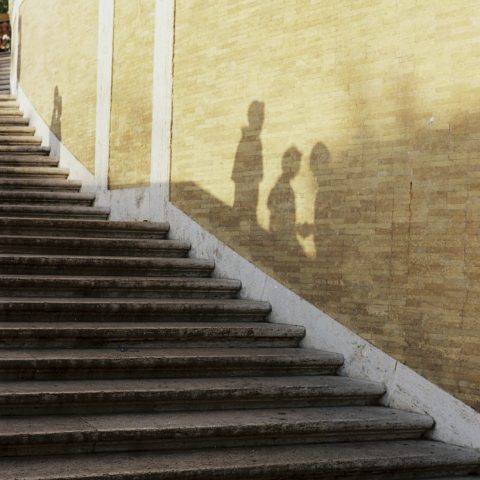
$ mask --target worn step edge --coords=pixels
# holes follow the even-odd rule
[[[32,232],[36,229],[43,231],[48,232],[50,236],[57,232],[61,235],[65,235],[65,231],[82,232],[87,232],[90,237],[95,232],[105,235],[121,234],[128,235],[149,235],[145,238],[155,238],[158,234],[163,236],[169,233],[169,223],[132,222],[116,221],[69,219],[40,219],[32,217],[28,218],[20,217],[0,217],[0,223],[1,231],[6,234],[8,228],[14,228],[25,229]]]
[[[37,205],[46,204],[56,204],[60,203],[67,204],[75,204],[92,205],[95,200],[95,195],[91,194],[76,192],[55,192],[15,190],[0,190],[0,203],[11,202],[13,203],[18,202],[33,203],[34,201]]]
[[[166,276],[172,277],[187,276],[198,276],[205,277],[211,274],[215,266],[213,260],[201,259],[158,257],[154,258],[142,257],[79,256],[73,257],[53,255],[31,255],[0,254],[0,272],[6,274],[40,274],[57,275],[62,274],[105,275],[153,277]]]
[[[6,135],[0,131],[0,145],[25,145],[23,144],[30,145],[41,145],[42,141],[42,138],[37,136],[23,135]]]
[[[271,408],[359,405],[376,405],[386,391],[385,386],[379,383],[336,376],[319,376],[269,377],[261,376],[257,377],[190,378],[186,379],[85,380],[0,382],[0,406],[2,415],[21,415],[133,413],[152,412],[181,411],[244,408]]]
[[[90,206],[85,207],[72,205],[70,206],[33,205],[27,204],[0,204],[0,216],[33,216],[40,217],[59,216],[69,218],[93,218],[98,217],[103,219],[107,219],[110,213],[110,210],[106,208]]]
[[[32,155],[30,156],[22,156],[18,157],[12,156],[6,156],[0,157],[0,166],[19,167],[57,167],[59,162],[55,159],[51,157],[47,156],[40,157]]]
[[[0,178],[0,189],[31,190],[36,190],[49,191],[54,190],[79,191],[81,187],[81,182],[72,180],[58,179],[53,178],[47,179],[40,179],[32,178],[28,179],[22,178]]]
[[[4,380],[49,380],[97,378],[97,379],[128,378],[143,378],[216,377],[220,374],[224,376],[307,375],[325,375],[334,374],[343,363],[343,356],[332,352],[294,348],[203,348],[168,348],[152,349],[144,348],[122,349],[97,349],[7,350],[0,350],[0,378]]]
[[[346,442],[418,438],[434,425],[433,420],[428,416],[380,407],[350,407],[330,408],[317,408],[267,409],[148,414],[54,417],[21,417],[0,419],[0,456],[12,456],[81,453],[185,449],[220,447],[257,446],[335,442]]]
[[[72,456],[31,457],[4,459],[0,460],[0,469],[3,473],[3,480],[98,480],[102,479],[123,480],[192,480],[237,479],[264,480],[289,480],[293,478],[312,479],[351,477],[369,479],[418,479],[434,475],[466,474],[475,470],[480,462],[480,453],[467,449],[424,440],[352,443],[335,444],[316,444],[300,446],[295,445],[251,448],[229,448],[205,449],[157,454],[153,453],[87,454]]]
[[[142,277],[74,276],[0,275],[0,291],[13,297],[40,296],[44,297],[73,296],[126,296],[134,298],[141,298],[146,295],[153,296],[164,294],[175,294],[178,298],[187,293],[196,294],[198,299],[202,295],[225,295],[230,298],[238,293],[241,288],[241,282],[236,280],[212,278],[200,279],[196,278],[166,277]]]
[[[162,239],[127,239],[87,237],[72,237],[64,238],[56,236],[52,237],[46,236],[5,235],[0,233],[0,247],[10,245],[27,245],[31,247],[38,246],[44,248],[52,248],[54,249],[67,248],[77,249],[86,248],[94,250],[98,248],[106,249],[110,248],[118,256],[117,252],[123,249],[144,250],[153,254],[156,250],[162,250],[189,251],[191,247],[191,243],[182,241]],[[72,211],[83,211],[89,209],[78,207],[65,207]],[[98,209],[99,212],[107,213],[108,209]]]
[[[271,310],[270,304],[266,302],[232,299],[178,299],[134,298],[85,298],[19,297],[17,298],[0,298],[0,313],[4,321],[21,321],[27,319],[34,321],[88,321],[94,318],[98,320],[113,320],[121,322],[134,318],[163,322],[182,319],[189,319],[197,321],[222,321],[227,320],[263,322]]]
[[[46,177],[46,179],[53,177],[63,178],[67,178],[69,175],[69,169],[56,167],[26,167],[4,166],[0,165],[0,175],[2,178],[17,177],[22,177],[26,179],[33,177],[39,177],[41,178]]]
[[[193,347],[297,347],[304,336],[305,332],[304,327],[280,325],[265,323],[174,322],[161,324],[149,322],[132,322],[116,323],[112,322],[54,323],[43,322],[33,323],[28,321],[20,323],[10,322],[0,322],[0,348],[12,349],[97,348],[110,348],[115,347],[126,348]]]

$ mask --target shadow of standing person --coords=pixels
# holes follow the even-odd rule
[[[51,120],[50,128],[51,130],[60,141],[62,139],[61,116],[62,118],[62,97],[59,93],[58,86],[55,86],[54,93],[54,102]]]
[[[263,177],[263,160],[262,145],[260,136],[264,121],[264,102],[255,101],[250,104],[248,111],[248,126],[242,128],[242,135],[236,151],[234,163],[231,178],[235,184],[235,188],[233,210],[235,217],[239,219],[240,224],[247,228],[251,225],[257,225],[257,209],[259,197],[259,185]]]
[[[290,245],[297,243],[296,234],[296,208],[295,193],[291,185],[291,181],[296,177],[300,169],[302,154],[295,146],[291,146],[282,156],[282,172],[275,185],[269,195],[267,205],[270,212],[270,232],[274,235],[283,243]]]
[[[314,216],[314,225],[306,223],[298,227],[298,231],[301,236],[306,237],[313,234],[317,258],[324,247],[325,236],[332,210],[332,200],[323,187],[328,180],[328,171],[330,167],[330,161],[331,157],[328,148],[322,143],[318,141],[311,150],[309,167],[316,184],[317,184],[317,189],[315,197]]]

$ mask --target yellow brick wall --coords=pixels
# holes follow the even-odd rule
[[[97,82],[98,0],[25,0],[21,9],[20,59],[19,70],[21,86],[39,113],[51,128],[78,160],[82,162],[90,171],[94,171],[96,96]]]
[[[480,410],[480,94],[480,13],[477,0],[436,1],[398,0],[231,0],[219,2],[192,0],[177,2],[176,17],[172,183],[172,201],[240,253],[371,342],[473,406]]]
[[[110,147],[109,180],[109,188],[121,188],[145,185],[149,184],[150,172],[152,101],[153,55],[155,0],[116,0],[115,5],[114,36]]]

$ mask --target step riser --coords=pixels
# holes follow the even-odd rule
[[[288,376],[335,375],[338,367],[329,365],[277,365],[273,363],[253,365],[241,365],[239,361],[231,365],[227,365],[223,362],[177,362],[155,362],[152,358],[135,361],[96,361],[90,360],[66,361],[24,361],[0,362],[0,380],[70,380],[95,379],[99,380],[114,379],[187,378],[236,377],[253,376]]]
[[[135,311],[116,310],[115,308],[110,308],[96,311],[83,311],[73,312],[72,310],[58,311],[46,311],[44,312],[36,310],[12,311],[0,311],[0,315],[3,321],[12,322],[23,322],[27,321],[40,322],[89,322],[94,320],[98,321],[113,322],[139,321],[170,322],[176,321],[195,322],[203,321],[206,322],[226,322],[230,321],[241,322],[261,322],[265,321],[266,314],[262,313],[218,312],[213,311],[209,312],[184,312],[180,311],[176,312],[168,313],[157,312],[139,308]]]
[[[0,177],[3,179],[20,179],[39,180],[62,179],[66,180],[69,176],[68,173],[56,171],[56,168],[50,168],[51,172],[39,173],[31,173],[27,171],[26,173],[12,171],[10,172],[0,172]]]
[[[241,427],[232,433],[221,429],[218,433],[214,430],[202,436],[202,432],[183,431],[179,430],[176,438],[170,436],[157,438],[142,432],[129,431],[111,435],[101,433],[92,435],[84,434],[42,435],[22,438],[23,442],[16,444],[0,437],[0,457],[88,453],[111,452],[144,451],[165,451],[187,449],[228,447],[246,447],[324,443],[335,442],[347,442],[419,439],[425,430],[394,431],[376,430],[367,433],[351,431],[333,433],[323,432],[318,432],[305,426],[304,430],[297,428],[290,431],[279,429],[273,432],[263,432],[259,429],[243,433]],[[83,437],[79,443],[79,436]]]
[[[41,183],[28,182],[8,181],[4,181],[0,180],[0,190],[17,190],[49,192],[79,192],[81,187],[81,186],[74,183],[57,181],[59,182],[52,182],[46,185]],[[1,216],[4,216],[2,211]]]
[[[128,337],[112,334],[108,336],[76,337],[58,336],[54,338],[46,337],[22,335],[21,337],[11,337],[0,333],[0,349],[18,349],[79,348],[168,348],[220,347],[257,348],[263,347],[282,348],[298,347],[300,342],[299,338],[266,338],[256,337],[232,338],[225,335],[216,337],[212,335],[207,338],[189,338],[181,337],[169,339],[161,339],[155,340],[155,335],[148,335],[147,339],[132,335]]]
[[[51,159],[50,161],[50,157],[43,157],[43,159],[38,159],[37,157],[31,156],[32,157],[14,158],[0,158],[0,167],[51,167],[53,168],[58,167],[58,161]]]
[[[68,246],[28,245],[4,245],[0,238],[0,254],[34,254],[57,255],[74,256],[93,255],[104,256],[127,257],[165,258],[186,258],[189,252],[184,249],[162,249],[130,248],[108,247],[102,248],[94,246],[81,246],[68,248]]]
[[[70,395],[58,395],[51,393],[46,393],[37,397],[23,398],[17,394],[9,400],[8,394],[0,396],[0,410],[3,416],[18,416],[20,411],[22,415],[32,416],[37,415],[105,414],[142,413],[155,413],[183,411],[215,410],[278,408],[294,408],[352,406],[370,406],[378,404],[380,396],[373,396],[319,395],[306,389],[302,389],[289,395],[284,392],[279,392],[275,395],[271,396],[253,393],[247,396],[235,395],[224,395],[208,396],[197,394],[187,399],[174,395],[169,398],[146,391],[111,394],[107,392],[100,392],[96,394],[85,394],[81,392]]]
[[[14,155],[23,156],[33,155],[40,156],[49,156],[51,150],[46,147],[41,147],[24,145],[20,146],[12,146],[0,145],[0,156],[10,156]]]
[[[24,198],[20,198],[4,196],[0,195],[0,205],[31,205],[58,206],[59,204],[67,206],[69,205],[74,206],[93,206],[95,200],[71,199],[63,199],[51,198],[51,199],[28,197]]]
[[[198,470],[193,462],[183,463],[183,456],[170,457],[175,452],[169,453],[168,467],[158,466],[158,457],[154,454],[143,453],[135,455],[132,459],[138,460],[140,455],[146,457],[139,468],[133,468],[128,459],[122,458],[122,454],[113,456],[119,465],[112,463],[107,454],[102,454],[99,460],[94,459],[97,454],[88,456],[94,464],[93,468],[80,460],[81,456],[68,457],[57,462],[48,462],[48,476],[30,476],[32,466],[29,458],[16,460],[22,464],[21,476],[9,474],[8,480],[20,480],[24,479],[39,480],[187,480],[285,480],[299,479],[308,480],[423,480],[473,474],[477,468],[472,462],[468,465],[460,459],[457,464],[447,460],[445,465],[437,456],[429,464],[428,459],[417,459],[411,454],[405,463],[398,458],[381,459],[377,461],[356,456],[350,460],[341,455],[339,462],[335,458],[328,461],[317,461],[312,447],[312,458],[297,465],[288,463],[290,449],[278,446],[285,449],[285,461],[272,465],[268,461],[268,455],[264,464],[262,457],[255,454],[255,450],[250,448],[241,450],[246,457],[255,457],[252,462],[244,462],[238,466],[236,462],[235,448],[223,451],[208,450],[204,452],[186,451],[186,459],[194,454],[202,468]],[[208,455],[211,451],[216,461],[211,467],[201,455]],[[16,472],[20,471],[10,459],[2,459],[7,462],[7,470],[14,468]],[[44,469],[42,461],[35,461],[33,468]],[[62,472],[55,472],[54,464],[61,465]],[[382,441],[373,445],[382,445]],[[395,455],[393,446],[391,455]],[[95,473],[97,468],[102,473]],[[74,462],[70,468],[69,461]],[[24,478],[24,472],[29,472]],[[102,465],[104,461],[110,463]],[[113,473],[106,472],[113,469]]]
[[[129,222],[95,222],[59,221],[55,220],[47,221],[40,221],[20,219],[2,219],[0,216],[0,230],[3,235],[14,235],[16,234],[34,236],[48,236],[73,237],[80,238],[84,237],[93,238],[106,238],[115,239],[119,238],[150,239],[165,239],[168,233],[168,225],[164,224],[154,224],[152,228],[144,228],[150,224],[142,222],[131,223]]]
[[[63,213],[54,213],[46,211],[39,210],[34,212],[25,212],[13,211],[9,212],[7,208],[3,209],[0,209],[0,216],[5,217],[29,217],[44,218],[67,219],[100,220],[108,220],[108,214],[100,214],[93,212],[91,214],[83,213],[71,213],[67,212]],[[42,253],[46,253],[46,251],[42,251]]]
[[[17,126],[19,125],[24,126],[28,126],[29,124],[29,119],[28,119],[21,117],[7,117],[0,115],[0,125],[5,126]]]
[[[230,290],[219,290],[211,289],[207,290],[191,288],[146,288],[142,287],[122,288],[110,288],[94,286],[93,287],[65,288],[60,286],[52,287],[32,287],[24,286],[16,288],[4,286],[0,284],[0,291],[4,296],[38,298],[116,298],[174,299],[231,299],[236,298],[238,294],[238,290],[234,289]]]
[[[25,145],[30,146],[40,146],[42,142],[30,136],[24,135],[22,139],[8,140],[8,138],[6,135],[2,135],[0,131],[0,146],[4,145],[17,146],[21,146]]]
[[[48,236],[82,238],[82,237],[91,238],[129,239],[150,239],[161,240],[167,238],[167,232],[162,232],[150,233],[138,231],[108,230],[90,228],[86,227],[80,230],[73,228],[42,228],[38,226],[32,227],[28,225],[21,226],[12,226],[0,224],[0,230],[3,235],[19,235],[36,237],[41,236]]]
[[[7,127],[1,128],[0,126],[0,138],[4,136],[17,136],[33,137],[35,134],[35,129],[28,127],[17,127],[5,128]],[[1,115],[1,111],[0,109],[0,113]]]
[[[50,265],[39,262],[28,262],[21,264],[15,263],[7,264],[4,259],[0,259],[0,274],[52,275],[89,275],[112,276],[119,276],[124,277],[128,276],[157,277],[182,277],[205,278],[211,276],[212,268],[170,267],[141,267],[137,268],[130,266],[97,266],[89,264],[70,265],[54,264]]]

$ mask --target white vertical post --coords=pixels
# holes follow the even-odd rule
[[[98,2],[99,12],[98,48],[97,95],[96,125],[95,166],[95,176],[97,188],[97,202],[101,205],[106,205],[109,203],[108,198],[108,183],[109,161],[110,139],[110,117],[112,82],[113,46],[114,22],[115,0],[101,0]]]
[[[150,201],[150,215],[153,220],[166,220],[166,211],[169,200],[170,186],[171,134],[172,111],[173,75],[174,22],[175,0],[156,0],[155,23],[154,56],[153,79],[152,114],[151,174]]]
[[[10,12],[10,19],[12,31],[11,52],[11,63],[10,84],[12,95],[16,95],[18,87],[18,75],[17,77],[18,69],[20,41],[20,10],[23,0],[15,0],[10,2],[9,8]]]

